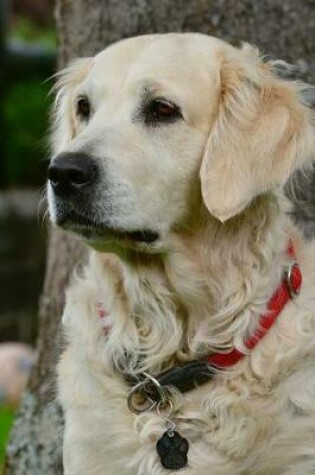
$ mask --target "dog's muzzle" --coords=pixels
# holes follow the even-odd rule
[[[141,229],[137,228],[131,229],[113,225],[113,212],[111,203],[104,198],[104,207],[101,214],[95,205],[97,191],[100,179],[100,172],[98,166],[93,159],[89,155],[82,153],[65,152],[58,155],[52,160],[48,170],[48,178],[54,197],[54,217],[56,224],[66,229],[74,231],[86,239],[91,239],[96,238],[101,241],[107,237],[123,242],[139,243],[150,245],[155,243],[159,238],[159,233],[154,230],[145,228]]]

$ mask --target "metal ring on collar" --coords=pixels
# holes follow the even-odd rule
[[[156,407],[159,402],[166,400],[166,394],[163,388],[158,381],[158,380],[148,373],[144,372],[145,379],[136,384],[130,391],[128,396],[127,403],[129,410],[135,414],[139,414],[150,411]],[[156,401],[150,397],[150,394],[146,391],[146,387],[149,383],[153,384],[157,391],[160,397],[160,401]],[[135,400],[139,396],[143,398],[143,403],[137,404]]]
[[[286,282],[290,296],[292,300],[299,294],[300,290],[301,289],[294,289],[294,288],[292,284],[292,272],[297,263],[294,261],[289,267],[286,272],[285,279],[286,277]]]
[[[150,381],[156,389],[160,397],[160,401],[163,401],[167,399],[167,395],[163,387],[155,377],[146,372],[143,373],[147,381],[146,380],[146,384]]]

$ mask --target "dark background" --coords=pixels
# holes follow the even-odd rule
[[[0,85],[0,128],[1,132],[0,151],[0,341],[22,341],[33,344],[37,333],[37,312],[38,296],[42,285],[45,259],[46,237],[44,186],[49,151],[47,142],[48,112],[51,100],[49,93],[52,83],[48,78],[55,72],[56,52],[56,35],[53,14],[53,2],[48,0],[16,0],[11,2],[1,0]]]

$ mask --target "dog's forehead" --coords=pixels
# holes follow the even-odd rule
[[[93,82],[96,87],[108,86],[119,87],[123,84],[142,81],[146,82],[164,80],[185,83],[191,83],[198,80],[199,85],[203,78],[209,81],[209,73],[218,71],[219,61],[219,52],[222,48],[223,42],[214,38],[199,34],[166,34],[164,35],[150,35],[133,38],[121,41],[111,46],[100,53],[94,58],[94,64],[88,79]]]

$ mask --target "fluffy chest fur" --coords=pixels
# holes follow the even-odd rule
[[[198,334],[198,316],[184,313],[159,270],[153,267],[142,276],[134,275],[134,270],[123,267],[116,258],[110,256],[100,261],[92,257],[83,277],[74,282],[68,293],[64,319],[69,345],[59,364],[59,394],[66,412],[65,448],[69,458],[67,474],[131,474],[140,475],[173,473],[162,468],[154,445],[164,430],[164,422],[154,411],[140,416],[131,415],[127,407],[128,387],[116,366],[130,371],[140,355],[145,356],[143,366],[153,373],[164,365],[190,358],[198,345],[195,339]],[[211,382],[182,396],[175,396],[176,422],[180,433],[190,441],[189,465],[179,473],[188,475],[209,473],[226,475],[231,473],[268,475],[312,473],[315,468],[315,451],[313,440],[315,433],[315,372],[314,368],[315,348],[314,338],[315,326],[313,287],[315,269],[310,264],[311,246],[297,256],[303,271],[303,289],[296,301],[289,303],[270,332],[245,359],[230,370],[219,375]],[[101,319],[98,305],[100,301],[106,312]]]

